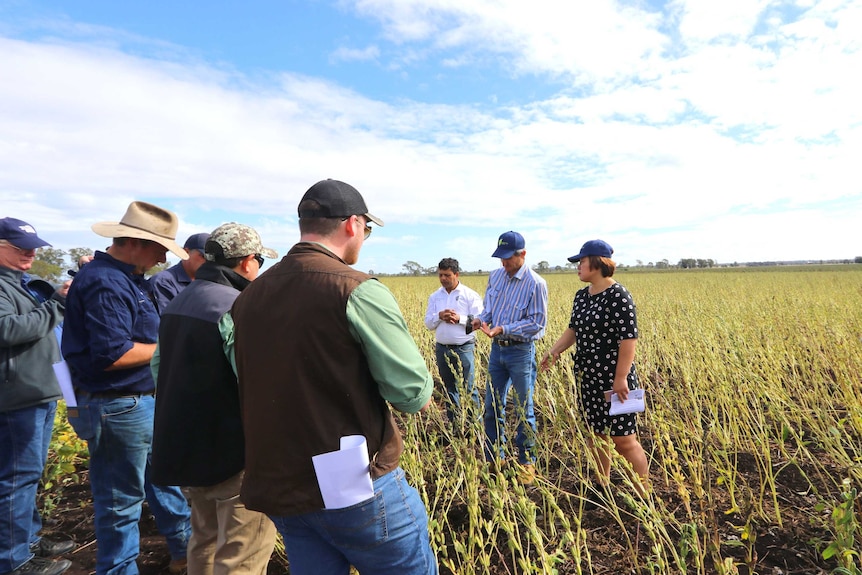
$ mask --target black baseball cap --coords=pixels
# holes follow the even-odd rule
[[[314,200],[319,206],[315,209],[298,209],[299,218],[346,218],[353,215],[363,215],[370,221],[379,226],[384,226],[383,221],[369,213],[363,197],[354,187],[346,183],[332,179],[327,179],[318,182],[308,189],[300,202],[300,207],[306,200]]]

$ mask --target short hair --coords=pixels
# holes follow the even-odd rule
[[[616,263],[609,258],[596,255],[590,255],[583,258],[589,260],[590,269],[600,269],[603,277],[612,277],[615,271]]]
[[[299,217],[299,228],[301,234],[311,234],[323,236],[329,236],[337,229],[341,222],[341,218],[305,218]],[[315,200],[303,200],[299,206],[299,213],[306,210],[313,211],[320,209],[320,204]]]
[[[136,240],[147,245],[152,244],[163,245],[158,242],[149,239],[123,236],[124,237],[116,237],[112,238],[112,244],[119,246],[124,246],[128,244],[129,240]]]
[[[442,258],[438,264],[438,270],[447,270],[451,271],[456,274],[459,274],[461,270],[460,269],[458,260],[451,258]]]
[[[216,255],[212,261],[215,265],[226,267],[230,269],[234,269],[248,256],[242,256],[230,258],[225,258],[221,256]]]

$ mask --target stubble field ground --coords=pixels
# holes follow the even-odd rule
[[[612,499],[595,511],[584,510],[593,465],[578,405],[578,389],[567,357],[551,372],[540,375],[536,387],[540,479],[531,487],[522,487],[510,473],[490,471],[481,458],[481,426],[467,415],[461,434],[453,435],[444,422],[442,398],[438,393],[436,408],[417,416],[399,416],[405,436],[404,468],[427,502],[432,538],[443,573],[549,573],[564,574],[643,573],[764,574],[861,573],[862,521],[862,426],[862,267],[848,265],[708,270],[620,271],[616,277],[635,297],[639,319],[638,370],[649,399],[647,412],[640,417],[641,440],[651,460],[651,493],[646,499],[638,496],[619,458],[614,462]],[[95,563],[91,500],[86,482],[85,449],[59,416],[46,483],[47,532],[71,534],[79,544],[69,575],[91,574]],[[434,277],[382,279],[393,291],[430,369],[434,373],[433,335],[422,323],[427,297],[438,285]],[[549,274],[549,326],[537,352],[541,355],[567,326],[573,293],[582,286],[574,274]],[[145,575],[166,573],[168,554],[149,516],[142,520],[141,572]],[[484,390],[489,341],[480,334],[477,346],[477,384]],[[482,294],[487,276],[462,276],[462,281]],[[287,561],[274,554],[269,574],[289,573]],[[510,431],[515,429],[517,414],[510,414]]]

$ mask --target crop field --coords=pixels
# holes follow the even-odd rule
[[[481,426],[467,420],[463,436],[450,436],[442,409],[404,418],[406,452],[402,463],[427,500],[433,538],[443,573],[859,573],[862,544],[862,505],[857,495],[862,484],[862,269],[854,266],[617,273],[616,278],[631,291],[637,304],[640,334],[636,363],[649,399],[648,411],[639,417],[640,436],[650,458],[652,493],[645,499],[638,496],[618,457],[613,466],[614,500],[604,508],[586,512],[581,505],[589,493],[592,466],[569,357],[550,372],[539,375],[536,390],[540,480],[525,489],[510,476],[489,471],[481,456]],[[412,333],[434,373],[433,335],[421,323],[428,295],[439,286],[434,277],[384,279],[399,301]],[[541,355],[567,326],[574,292],[583,285],[574,274],[549,274],[549,326],[537,353]],[[489,338],[477,334],[477,379],[484,389]],[[483,294],[486,277],[463,276],[461,281]],[[508,425],[512,437],[516,420]]]
[[[614,457],[612,500],[595,510],[584,510],[594,469],[568,353],[552,371],[539,375],[535,397],[538,426],[538,479],[532,486],[522,487],[509,472],[492,470],[483,462],[480,414],[467,412],[454,435],[445,421],[443,395],[437,389],[435,406],[420,415],[397,416],[405,434],[402,466],[427,503],[432,538],[442,573],[473,574],[555,573],[559,574],[678,573],[786,575],[820,573],[860,574],[862,539],[862,398],[862,267],[849,265],[796,268],[755,268],[724,270],[619,271],[615,277],[630,290],[637,304],[640,335],[636,359],[641,385],[647,390],[648,408],[639,418],[640,437],[650,461],[650,493],[642,498],[632,484],[622,459]],[[381,280],[392,289],[432,373],[436,374],[433,333],[424,328],[423,318],[428,295],[439,286],[436,277],[386,277]],[[574,292],[582,286],[575,274],[549,274],[549,326],[537,354],[546,351],[567,326]],[[75,469],[68,428],[60,420],[47,479],[62,499],[62,477]],[[484,394],[489,339],[477,334],[477,382]],[[487,276],[462,276],[462,282],[483,294]],[[508,437],[513,436],[518,414],[509,413]]]

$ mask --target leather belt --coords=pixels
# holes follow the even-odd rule
[[[83,390],[76,390],[77,393],[86,396],[97,399],[112,399],[128,397],[150,396],[154,396],[154,391],[146,392],[134,392],[127,390],[117,389],[119,390],[108,390],[96,392],[90,392]]]
[[[461,344],[446,344],[438,342],[436,342],[438,346],[439,345],[448,348],[458,348],[463,346],[471,342],[468,341]]]
[[[530,342],[516,340],[504,339],[495,338],[493,341],[502,347],[506,347],[523,344],[529,343]]]

